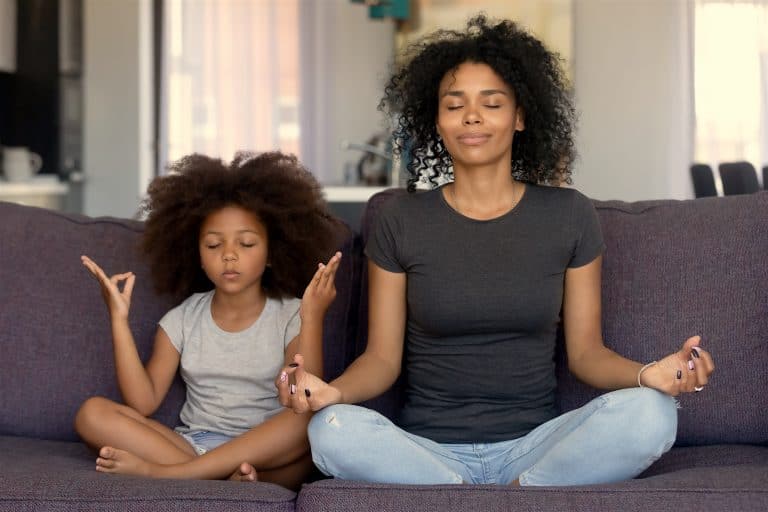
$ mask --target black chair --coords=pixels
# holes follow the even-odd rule
[[[707,164],[692,164],[690,169],[695,195],[696,198],[712,196],[717,196],[717,191],[714,178],[714,174],[711,166]]]
[[[744,161],[737,162],[723,163],[719,164],[719,170],[723,186],[724,195],[748,194],[756,192],[760,189],[756,170],[751,163]]]
[[[768,165],[767,165],[762,168],[763,188],[767,190],[768,190]]]

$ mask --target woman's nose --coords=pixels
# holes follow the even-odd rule
[[[463,121],[463,124],[467,125],[478,124],[482,122],[481,116],[473,109],[467,108]]]

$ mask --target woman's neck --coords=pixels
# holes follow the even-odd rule
[[[464,216],[479,220],[486,220],[498,217],[506,213],[515,207],[522,196],[525,187],[523,183],[515,181],[512,177],[510,170],[499,172],[495,170],[485,171],[478,169],[474,169],[470,172],[454,171],[455,178],[454,183],[447,186],[447,193],[445,197],[453,208]]]

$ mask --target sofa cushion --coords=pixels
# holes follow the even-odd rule
[[[0,480],[0,510],[25,511],[53,510],[58,511],[144,511],[151,510],[174,511],[262,511],[289,512],[294,510],[295,493],[273,484],[223,481],[175,480],[148,479],[119,475],[106,474],[95,471],[95,456],[81,443],[37,440],[0,436],[0,466],[2,473]]]
[[[764,347],[768,333],[768,192],[754,194],[680,201],[671,200],[628,203],[616,201],[595,202],[605,238],[602,292],[604,338],[607,345],[626,357],[643,362],[659,359],[678,349],[689,336],[702,335],[702,346],[713,354],[716,370],[704,392],[681,395],[677,445],[690,445],[729,443],[768,444],[768,418],[763,407],[768,379],[768,350]],[[577,381],[559,364],[560,404],[566,410],[582,405],[597,393]]]
[[[90,396],[99,395],[119,400],[114,368],[109,316],[100,294],[98,285],[79,260],[82,254],[90,255],[108,274],[129,271],[135,272],[136,280],[129,319],[140,355],[145,360],[149,356],[158,319],[173,305],[171,299],[153,294],[148,268],[139,256],[138,245],[142,228],[140,222],[113,218],[95,218],[0,202],[0,336],[0,390],[0,434],[63,440],[78,440],[72,425],[75,413],[83,401]],[[168,425],[175,425],[184,396],[183,387],[178,378],[155,418]]]

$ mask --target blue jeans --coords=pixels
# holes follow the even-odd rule
[[[177,428],[176,432],[182,436],[194,449],[198,456],[202,455],[215,448],[233,439],[233,437],[217,432],[202,430],[191,430],[187,431]]]
[[[583,485],[621,481],[635,477],[673,446],[677,428],[676,401],[671,397],[649,388],[632,388],[607,393],[579,408],[548,421],[521,438],[493,443],[442,444],[405,432],[376,411],[353,405],[333,405],[316,413],[308,428],[314,462],[323,473],[339,478],[369,482],[415,484],[448,484],[465,483],[506,485],[518,480],[522,486],[548,486]]]

